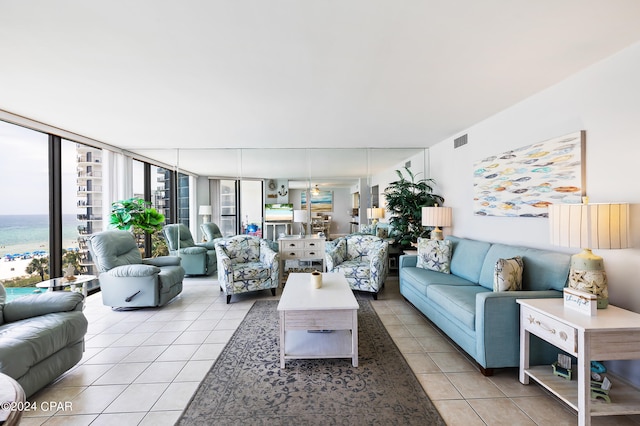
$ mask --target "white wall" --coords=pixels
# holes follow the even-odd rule
[[[593,250],[597,254],[603,257],[609,281],[610,303],[640,313],[640,190],[637,184],[640,180],[640,77],[640,42],[629,48],[534,96],[460,133],[468,135],[469,144],[453,150],[453,138],[443,141],[430,149],[430,175],[438,182],[447,205],[453,207],[454,226],[444,232],[475,239],[524,245],[549,249],[563,250],[549,245],[548,230],[548,219],[488,217],[472,216],[472,196],[473,162],[484,157],[580,130],[586,130],[586,190],[591,202],[628,202],[632,204],[631,231],[635,248],[622,250]],[[628,363],[607,363],[619,371],[634,365],[636,372],[640,371],[640,362]],[[640,374],[635,372],[634,381],[640,384]]]

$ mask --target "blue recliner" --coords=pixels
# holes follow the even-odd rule
[[[129,231],[109,230],[90,236],[87,241],[88,247],[99,274],[101,290],[104,305],[116,308],[141,307],[155,307],[165,305],[182,291],[185,272],[180,265],[181,259],[175,256],[165,256],[154,258],[143,259],[134,237]]]
[[[212,242],[195,243],[189,228],[183,224],[170,224],[163,227],[163,234],[167,242],[169,253],[173,256],[179,256],[182,260],[181,265],[184,269],[186,275],[210,275],[214,273],[217,268],[216,254],[213,240]]]
[[[211,222],[206,222],[202,224],[201,223],[200,228],[204,237],[204,241],[208,243],[213,243],[219,239],[224,237],[223,236],[219,228],[215,223]]]

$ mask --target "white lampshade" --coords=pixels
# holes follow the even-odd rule
[[[367,216],[372,219],[380,219],[385,217],[385,209],[383,208],[368,208],[367,211]]]
[[[293,221],[297,223],[304,223],[308,221],[307,211],[305,210],[294,210],[293,215]]]
[[[630,243],[629,226],[629,205],[625,203],[606,204],[595,203],[591,204],[553,204],[549,206],[550,232],[551,244],[564,247],[599,249],[619,249],[628,248]]]
[[[199,215],[204,215],[208,216],[212,215],[212,206],[210,205],[203,205],[199,206]]]
[[[608,307],[608,287],[603,258],[592,253],[591,248],[606,249],[620,249],[629,247],[630,242],[629,229],[629,205],[621,203],[611,204],[554,204],[549,206],[550,238],[552,244],[565,247],[583,248],[582,252],[572,256],[569,275],[568,286],[574,289],[591,293],[597,295],[597,307],[600,309]]]
[[[451,226],[452,220],[452,208],[448,207],[442,207],[436,206],[434,207],[422,207],[422,225],[425,226],[443,227],[447,227]]]

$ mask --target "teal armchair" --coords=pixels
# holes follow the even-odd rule
[[[90,236],[87,241],[88,247],[99,274],[103,304],[115,308],[155,307],[165,305],[182,291],[185,270],[180,266],[181,258],[173,256],[164,256],[155,258],[143,259],[134,237],[129,231],[109,230]]]
[[[183,224],[170,224],[163,227],[163,234],[168,245],[169,253],[173,256],[179,256],[182,260],[181,265],[184,269],[186,275],[212,275],[216,270],[216,256],[214,242],[195,243],[189,228]]]
[[[200,228],[204,236],[204,240],[208,243],[215,243],[218,239],[223,238],[223,236],[217,224],[210,222],[206,222],[202,224],[201,223]]]

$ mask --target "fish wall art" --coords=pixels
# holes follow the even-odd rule
[[[485,158],[474,163],[474,214],[485,216],[535,217],[548,217],[548,205],[556,203],[579,204],[585,192],[584,177],[585,131],[580,131],[560,137],[530,145]]]

